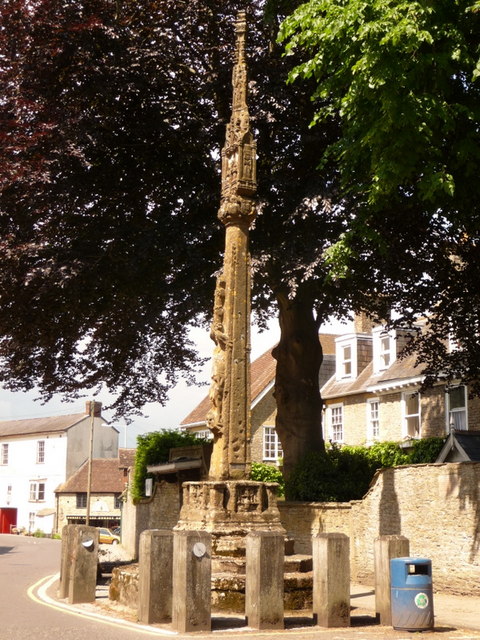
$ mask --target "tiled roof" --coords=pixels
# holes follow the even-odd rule
[[[323,399],[328,399],[367,392],[370,387],[381,387],[385,388],[399,386],[411,379],[422,376],[422,366],[415,366],[416,357],[414,354],[401,359],[397,359],[387,370],[377,374],[373,374],[373,363],[371,362],[363,369],[354,380],[337,381],[335,375],[323,386],[321,392]]]
[[[453,436],[459,444],[465,453],[469,460],[474,461],[480,461],[480,432],[466,431],[464,432],[460,431],[456,431]]]
[[[0,421],[0,436],[5,436],[28,435],[40,433],[63,432],[88,416],[85,414],[69,414],[71,415],[16,420]]]
[[[118,453],[119,451],[119,467],[123,469],[126,468],[128,469],[133,467],[135,462],[136,449],[132,448],[119,448]]]
[[[252,402],[275,380],[275,373],[276,361],[272,355],[272,349],[268,350],[258,358],[251,364],[251,396]],[[182,426],[205,423],[206,416],[210,408],[210,400],[208,394],[181,423]],[[336,334],[325,334],[321,333],[319,337],[322,347],[324,355],[335,355],[335,342]]]
[[[92,459],[92,480],[91,489],[92,493],[104,494],[111,493],[121,493],[125,487],[123,474],[119,467],[119,458],[109,458],[105,459]],[[56,489],[56,493],[79,493],[87,491],[88,475],[88,461],[86,461],[70,478]]]

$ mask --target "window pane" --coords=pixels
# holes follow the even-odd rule
[[[37,444],[37,463],[44,463],[45,442],[43,441],[38,441]]]
[[[370,407],[370,420],[371,434],[374,439],[379,436],[379,401],[373,401],[369,403]]]
[[[87,493],[77,493],[76,496],[76,508],[86,508],[87,504]]]
[[[466,410],[454,410],[450,412],[450,424],[454,423],[453,424],[453,428],[456,430],[467,430],[466,417]]]
[[[332,439],[334,442],[339,442],[343,440],[343,407],[333,407],[331,410]]]
[[[406,415],[411,415],[419,413],[419,394],[407,394],[405,398],[406,404]]]
[[[465,399],[465,386],[460,386],[450,389],[449,395],[450,409],[464,408],[466,406]]]
[[[420,429],[419,420],[418,416],[407,417],[407,435],[411,436],[412,437],[419,437],[420,433]]]
[[[264,426],[264,459],[269,460],[276,460],[276,432],[274,427],[268,426]]]

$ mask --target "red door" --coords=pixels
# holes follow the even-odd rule
[[[11,533],[11,528],[16,526],[17,522],[17,508],[0,508],[0,533]]]

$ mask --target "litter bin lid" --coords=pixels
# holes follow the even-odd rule
[[[431,585],[432,579],[431,560],[426,558],[402,557],[404,558],[394,558],[390,560],[391,576],[391,587],[396,588],[403,588],[411,586],[424,586]]]

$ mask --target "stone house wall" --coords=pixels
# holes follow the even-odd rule
[[[468,405],[468,430],[480,430],[480,398],[476,397],[469,400]]]
[[[252,433],[251,436],[251,460],[257,462],[263,462],[263,425],[275,426],[275,422],[276,406],[272,388],[267,393],[252,409],[251,416]]]
[[[379,396],[379,430],[380,432],[379,441],[397,441],[401,439],[402,429],[401,397],[401,393],[395,392]]]
[[[379,441],[401,441],[405,435],[403,427],[402,391],[389,393],[376,395],[372,393],[363,393],[326,400],[326,407],[337,404],[343,404],[344,436],[344,443],[351,445],[364,445],[368,440],[368,427],[367,400],[376,397],[379,401]],[[422,392],[420,398],[421,425],[423,438],[432,437],[444,437],[448,431],[447,426],[445,389],[444,385],[439,385]],[[475,398],[468,401],[468,429],[473,430],[480,430],[480,398]],[[330,426],[327,420],[327,432],[324,437],[328,440],[330,436],[328,432]]]
[[[86,514],[86,508],[77,508],[77,494],[58,494],[58,501],[57,516],[58,520],[56,530],[61,533],[63,526],[68,525],[67,515],[85,518]],[[115,507],[115,494],[91,494],[90,518],[110,516],[114,516],[120,520],[121,514],[121,510]]]

